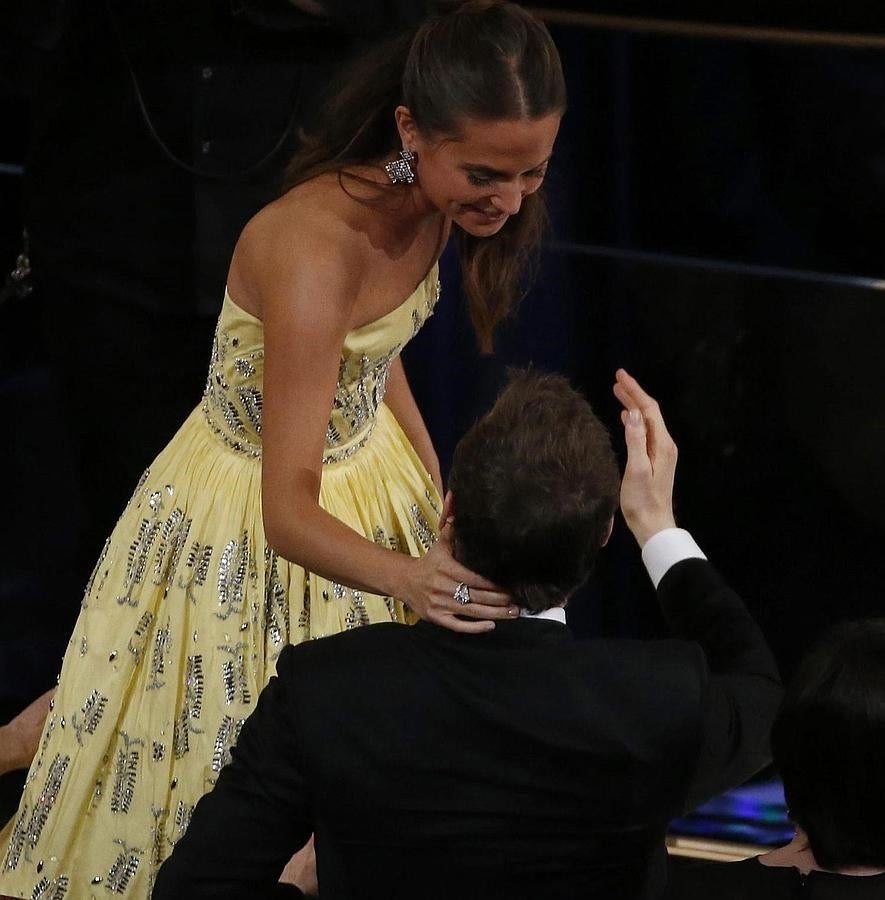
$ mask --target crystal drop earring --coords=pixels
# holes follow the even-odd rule
[[[404,183],[411,184],[416,180],[417,176],[412,166],[417,160],[417,155],[411,151],[404,148],[399,153],[397,158],[386,163],[384,167],[392,184],[397,184]]]

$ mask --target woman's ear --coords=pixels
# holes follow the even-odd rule
[[[401,105],[395,108],[394,114],[397,127],[401,142],[403,148],[414,152],[418,132],[417,125],[408,107]]]
[[[614,521],[614,517],[612,517],[608,523],[607,529],[603,538],[600,545],[602,547],[606,546],[612,534]]]

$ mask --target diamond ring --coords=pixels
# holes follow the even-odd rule
[[[468,605],[471,601],[469,587],[463,582],[459,582],[456,587],[453,593],[453,599],[461,605]]]

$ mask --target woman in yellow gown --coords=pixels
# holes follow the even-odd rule
[[[436,542],[441,486],[435,453],[405,379],[399,352],[431,314],[440,294],[436,260],[455,227],[465,284],[480,345],[489,350],[492,330],[515,299],[522,261],[540,237],[544,214],[540,188],[566,102],[557,51],[543,26],[513,4],[473,0],[425,22],[415,36],[370,55],[328,105],[325,127],[309,138],[290,168],[288,190],[247,224],[234,252],[202,401],[142,477],[95,565],[18,811],[0,835],[0,893],[43,900],[114,896],[147,897],[157,868],[186,828],[195,802],[211,788],[284,645],[375,622],[424,617],[457,630],[480,631],[517,612],[494,586],[454,561],[445,538]],[[342,686],[341,703],[358,705],[368,683]]]

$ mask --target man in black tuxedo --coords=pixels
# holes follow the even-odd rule
[[[614,391],[622,403],[628,458],[620,493],[621,509],[637,541],[675,639],[666,641],[574,640],[565,624],[564,601],[587,574],[610,532],[618,500],[618,473],[608,434],[583,398],[558,376],[515,376],[490,413],[473,426],[456,449],[441,541],[451,541],[455,558],[507,589],[525,613],[482,634],[457,634],[424,621],[412,627],[380,625],[285,649],[213,792],[198,803],[190,827],[158,874],[153,900],[296,896],[297,889],[275,883],[286,859],[314,833],[322,900],[342,898],[647,898],[659,895],[666,877],[663,839],[668,820],[758,770],[768,759],[767,734],[781,694],[777,671],[763,638],[739,599],[707,562],[689,534],[675,527],[671,502],[677,452],[655,402],[621,369]]]

